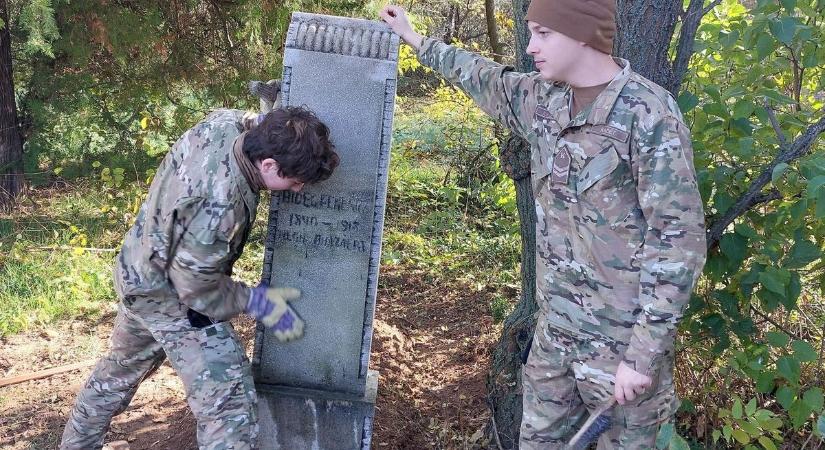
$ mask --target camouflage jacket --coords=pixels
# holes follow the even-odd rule
[[[527,140],[531,146],[531,176],[537,217],[536,232],[536,282],[538,302],[550,325],[586,338],[606,340],[623,349],[626,364],[645,374],[656,358],[671,350],[676,328],[703,267],[706,251],[703,208],[696,180],[690,136],[676,102],[666,90],[632,71],[627,61],[616,59],[622,69],[593,103],[571,119],[569,85],[544,81],[537,73],[524,74],[458,48],[425,37],[418,54],[419,59],[465,91],[488,114]]]
[[[161,163],[151,184],[146,201],[141,206],[134,225],[127,234],[116,262],[114,277],[118,294],[133,309],[149,308],[160,299],[176,299],[200,313],[219,320],[227,319],[244,311],[249,295],[249,287],[230,278],[233,264],[240,255],[254,220],[259,199],[245,179],[232,152],[234,141],[250,123],[242,110],[216,110],[188,131],[177,141]]]

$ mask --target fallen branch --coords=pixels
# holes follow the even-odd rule
[[[495,409],[493,404],[491,400],[488,395],[487,400],[488,406],[491,410],[492,414],[491,415],[491,421],[493,434],[495,438],[496,443],[499,450],[504,450],[500,440],[497,424],[495,418]]]
[[[80,250],[84,251],[101,253],[102,252],[116,252],[119,250],[115,248],[103,248],[81,247],[67,246],[38,246],[28,248],[31,250],[47,250],[51,251],[60,250]]]
[[[97,360],[90,360],[82,362],[66,365],[31,373],[10,377],[0,379],[0,387],[8,386],[21,383],[27,381],[49,377],[58,374],[87,367],[95,364]]]

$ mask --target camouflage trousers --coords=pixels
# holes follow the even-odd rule
[[[626,347],[623,343],[586,340],[549,326],[540,317],[527,363],[523,368],[523,412],[519,445],[520,450],[542,449],[563,449],[570,438],[576,433],[592,412],[597,410],[613,396],[617,368]],[[612,415],[612,427],[599,437],[597,449],[602,450],[625,449],[653,450],[660,425],[671,420],[679,403],[673,384],[673,359],[671,355],[654,362],[648,374],[653,380],[653,384],[646,392],[624,406],[616,405],[607,412]]]
[[[63,433],[60,449],[100,449],[113,416],[125,410],[142,381],[152,373],[168,358],[176,373],[182,378],[188,403],[197,421],[197,438],[200,449],[219,450],[254,449],[257,435],[256,398],[249,361],[230,323],[222,322],[199,328],[192,326],[187,316],[187,308],[177,302],[166,302],[165,310],[151,313],[135,312],[121,302],[111,338],[109,354],[99,361],[78,396]]]

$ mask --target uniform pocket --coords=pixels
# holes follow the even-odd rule
[[[670,356],[655,360],[653,366],[659,365],[656,375],[657,382],[653,385],[651,390],[635,400],[632,404],[625,405],[622,409],[624,413],[625,422],[628,429],[635,429],[649,427],[661,424],[669,420],[677,410],[680,402],[676,394],[673,379],[673,360]]]
[[[619,166],[620,160],[619,156],[614,146],[610,144],[586,163],[579,175],[576,184],[576,190],[577,194],[581,194],[609,175]]]
[[[222,322],[199,329],[203,334],[202,347],[206,368],[209,372],[211,379],[222,382],[240,379],[242,372],[245,355],[234,330],[229,322]]]
[[[634,206],[629,212],[619,214],[616,218],[617,220],[610,223],[610,228],[613,232],[634,244],[640,244],[643,238],[644,228],[644,218],[643,213],[640,208]]]

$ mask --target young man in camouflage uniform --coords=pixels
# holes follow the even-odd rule
[[[520,449],[561,449],[587,416],[614,398],[620,406],[611,409],[613,427],[599,438],[599,449],[653,449],[659,426],[670,419],[678,405],[672,381],[675,330],[705,260],[704,215],[693,166],[690,135],[675,101],[667,91],[634,72],[626,60],[611,57],[615,23],[615,0],[533,0],[526,15],[531,36],[527,51],[534,58],[538,72],[523,74],[474,54],[414,33],[402,8],[388,5],[380,15],[417,52],[420,60],[466,92],[484,111],[530,142],[532,150],[531,171],[537,218],[536,239],[537,295],[540,311],[531,351],[523,372],[524,406],[520,439]]]
[[[145,200],[117,258],[114,276],[116,291],[121,301],[111,338],[110,353],[100,360],[79,395],[65,428],[60,449],[100,449],[112,417],[126,408],[141,382],[167,358],[185,386],[187,400],[197,421],[197,436],[200,449],[254,449],[257,432],[256,399],[249,361],[228,319],[245,312],[262,321],[282,342],[302,336],[303,323],[287,303],[298,298],[301,292],[287,288],[270,288],[264,284],[251,288],[230,278],[233,265],[240,255],[254,221],[261,189],[300,191],[304,184],[328,179],[339,162],[326,127],[309,110],[284,107],[260,116],[233,110],[217,110],[183,135],[174,145],[158,169]]]

